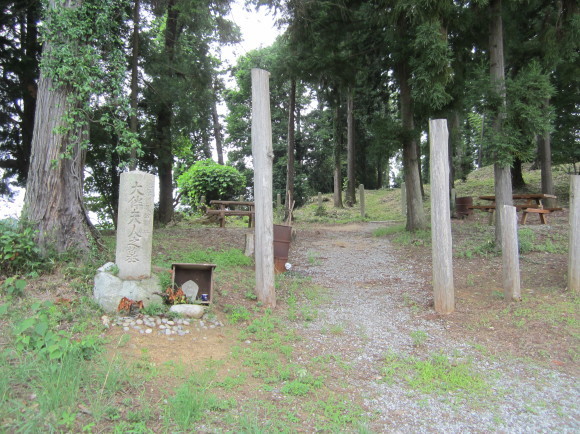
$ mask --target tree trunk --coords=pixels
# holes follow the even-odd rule
[[[24,51],[23,55],[28,59],[30,63],[34,62],[23,69],[21,82],[22,86],[22,105],[23,107],[20,126],[22,134],[21,154],[18,159],[18,163],[21,168],[20,173],[23,180],[27,179],[26,174],[29,168],[34,126],[37,94],[37,87],[36,78],[38,63],[37,53],[39,52],[37,20],[39,19],[39,7],[35,5],[31,5],[26,11],[25,24],[23,22],[23,28],[24,32],[23,39]]]
[[[502,9],[501,0],[491,0],[489,5],[490,9],[490,40],[489,44],[490,60],[490,76],[492,83],[496,91],[502,98],[502,106],[506,104],[503,40],[503,26],[501,13]],[[496,200],[496,209],[500,209],[502,205],[513,205],[511,175],[509,164],[497,162],[494,165],[495,194]],[[495,136],[500,137],[502,129],[502,120],[503,107],[498,107],[496,113],[492,122],[492,126],[495,131]],[[495,241],[497,247],[501,246],[502,238],[501,232],[502,228],[501,213],[496,212]]]
[[[353,89],[349,88],[347,92],[347,181],[348,179],[346,197],[347,206],[352,207],[356,202],[355,171],[355,150],[354,127]]]
[[[551,139],[549,131],[542,134],[542,135],[537,137],[541,172],[541,191],[545,194],[554,194],[554,188],[552,172],[551,145]],[[545,205],[547,208],[556,207],[555,199],[547,199]],[[546,100],[545,104],[549,106],[549,100]]]
[[[158,164],[159,186],[159,221],[162,223],[167,223],[171,221],[173,217],[173,180],[172,176],[173,162],[172,137],[171,131],[172,121],[172,103],[166,100],[160,107],[157,113],[156,131],[158,139]],[[169,0],[167,7],[167,21],[165,31],[165,48],[167,55],[167,66],[173,65],[175,47],[177,39],[177,27],[178,9],[176,6],[176,0]],[[173,79],[174,75],[168,66],[166,74],[168,80]]]
[[[294,199],[294,186],[295,170],[294,166],[295,160],[295,116],[296,94],[296,79],[292,77],[290,86],[289,105],[288,127],[287,148],[287,166],[286,189],[286,199],[285,203],[286,209],[286,219],[290,218],[292,203]]]
[[[397,65],[396,74],[400,89],[400,108],[403,131],[402,135],[403,153],[404,179],[406,186],[407,212],[407,217],[406,230],[413,231],[426,228],[426,220],[422,202],[421,185],[419,170],[419,157],[417,151],[417,147],[416,140],[414,136],[414,125],[412,103],[410,88],[408,83],[409,77],[408,65],[403,60]]]
[[[214,86],[214,99],[212,107],[212,117],[213,123],[214,135],[216,146],[216,151],[218,159],[218,164],[224,165],[223,150],[222,138],[220,120],[219,122],[219,117],[217,109],[217,90]]]
[[[131,106],[130,129],[134,134],[137,134],[138,126],[137,109],[138,105],[138,67],[139,45],[140,8],[140,0],[134,0],[133,21],[132,48],[131,71],[131,89],[130,100]],[[133,147],[130,152],[130,157],[129,170],[136,170],[137,166],[137,150]]]
[[[522,168],[522,162],[520,158],[515,158],[512,166],[510,170],[511,172],[512,184],[512,188],[517,189],[523,189],[526,185],[525,181],[523,177]]]
[[[83,204],[83,181],[84,153],[78,142],[87,136],[86,130],[77,130],[64,135],[58,132],[63,126],[63,118],[70,108],[69,96],[74,91],[70,87],[56,86],[51,79],[41,73],[35,117],[29,173],[27,182],[23,217],[31,221],[38,231],[37,240],[41,249],[44,253],[54,245],[59,253],[72,248],[87,251],[89,247],[89,229],[88,220]],[[45,42],[44,55],[50,55],[50,47]],[[69,158],[61,158],[61,154],[68,154]],[[76,143],[71,139],[76,136]]]
[[[377,160],[376,175],[376,188],[378,189],[382,188],[383,182],[383,174],[382,161],[382,157],[378,156]]]
[[[342,178],[341,165],[342,143],[342,134],[340,128],[340,99],[336,97],[335,105],[336,103],[334,119],[334,138],[335,142],[334,151],[334,208],[343,208],[342,195]]]
[[[171,221],[173,217],[173,180],[172,176],[173,162],[173,157],[171,137],[171,106],[168,107],[164,105],[160,109],[157,114],[157,120],[156,125],[158,157],[157,165],[159,180],[159,222],[163,223],[167,223]]]

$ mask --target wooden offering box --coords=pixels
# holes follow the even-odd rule
[[[184,282],[191,280],[197,284],[199,288],[195,302],[203,304],[210,304],[212,300],[213,288],[213,271],[217,265],[213,264],[202,264],[176,263],[172,265],[172,280],[173,288],[177,288],[182,286]],[[203,295],[207,295],[207,300],[203,300]]]

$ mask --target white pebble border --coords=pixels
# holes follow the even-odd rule
[[[110,319],[106,317],[102,318],[104,324],[110,324],[114,327],[120,327],[126,332],[134,331],[144,335],[162,335],[169,336],[173,335],[184,336],[189,334],[194,330],[198,331],[212,329],[225,326],[216,318],[202,320],[178,318],[172,319],[158,316],[142,315],[132,317],[126,316]]]

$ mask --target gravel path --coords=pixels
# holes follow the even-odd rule
[[[298,236],[292,247],[290,258],[296,272],[312,277],[315,282],[329,288],[329,299],[318,307],[318,316],[311,322],[303,325],[301,332],[308,337],[303,340],[300,357],[307,359],[320,354],[337,355],[354,366],[339,381],[344,383],[345,390],[358,391],[375,421],[371,427],[374,431],[419,432],[580,432],[579,387],[576,378],[513,358],[487,355],[474,343],[453,339],[445,328],[445,323],[428,307],[432,300],[430,285],[421,277],[427,264],[412,263],[397,256],[388,240],[372,237],[371,232],[378,224],[367,223],[359,225],[340,226],[298,231]],[[412,356],[422,359],[441,352],[457,362],[472,361],[473,370],[480,373],[490,387],[485,395],[467,395],[455,392],[423,393],[411,388],[403,379],[396,378],[394,382],[385,382],[381,368],[388,352],[407,357]]]

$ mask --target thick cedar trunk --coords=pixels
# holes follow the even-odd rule
[[[158,139],[158,164],[159,186],[159,221],[162,223],[167,223],[171,221],[173,217],[173,180],[172,176],[173,162],[172,137],[171,135],[172,117],[172,105],[170,101],[166,101],[161,105],[157,114],[156,131]],[[165,32],[165,48],[167,56],[167,62],[168,66],[166,76],[168,80],[173,79],[173,74],[170,67],[174,60],[174,54],[177,36],[177,26],[178,10],[176,6],[176,0],[169,0],[167,7],[167,20]]]
[[[340,130],[340,101],[337,97],[335,102],[336,106],[335,108],[334,131],[335,136],[334,157],[334,208],[343,208],[342,197],[342,177],[341,166],[342,134]]]
[[[347,92],[347,182],[347,187],[346,198],[347,206],[353,206],[356,202],[355,171],[355,151],[354,128],[354,115],[353,90],[349,88]]]
[[[83,203],[83,179],[84,157],[80,146],[71,141],[70,136],[86,137],[86,131],[75,131],[66,136],[56,132],[63,124],[63,117],[70,107],[67,98],[72,91],[70,87],[55,86],[51,79],[41,75],[35,118],[30,167],[27,183],[23,216],[32,222],[38,231],[38,244],[44,252],[54,245],[59,253],[73,248],[85,251],[89,248],[89,227]],[[69,154],[70,158],[60,158],[61,153]],[[45,53],[50,51],[45,45]]]
[[[286,216],[288,220],[290,217],[292,203],[294,199],[294,183],[295,171],[294,167],[295,159],[295,116],[296,94],[296,80],[293,78],[291,82],[289,101],[288,131],[287,144],[287,166],[286,189],[286,199],[285,203],[286,207]]]
[[[138,129],[137,109],[138,101],[138,67],[139,45],[140,8],[140,0],[134,0],[133,21],[132,47],[131,70],[131,88],[130,101],[132,111],[130,119],[130,131],[136,134]],[[137,150],[133,148],[130,153],[130,162],[129,166],[130,170],[135,170],[137,167]]]
[[[404,177],[406,188],[407,210],[407,219],[406,228],[409,232],[426,228],[426,220],[422,202],[421,185],[419,170],[419,156],[417,152],[417,147],[416,140],[414,136],[414,126],[411,95],[408,81],[409,77],[408,65],[403,60],[397,65],[396,74],[400,89],[400,106],[403,131],[402,135],[403,145],[403,155]]]
[[[525,181],[523,177],[522,168],[522,162],[520,158],[515,158],[513,164],[511,168],[512,188],[517,189],[523,189],[526,185]]]
[[[501,0],[491,0],[489,5],[490,9],[490,38],[489,42],[490,62],[490,76],[492,83],[496,91],[502,98],[502,104],[506,105],[504,61],[503,44],[503,27],[501,13],[502,7]],[[513,205],[511,177],[511,173],[509,164],[503,163],[494,163],[494,170],[495,192],[497,210],[501,205]],[[496,136],[500,135],[502,128],[502,122],[501,113],[503,113],[502,107],[498,107],[492,123]],[[501,246],[501,239],[502,223],[500,217],[501,213],[495,212],[496,217],[495,236],[496,246]]]
[[[219,117],[217,109],[217,87],[214,86],[214,99],[212,107],[212,119],[213,123],[214,135],[216,146],[216,151],[218,159],[218,164],[222,165],[224,164],[223,151],[222,139],[221,128]]]

